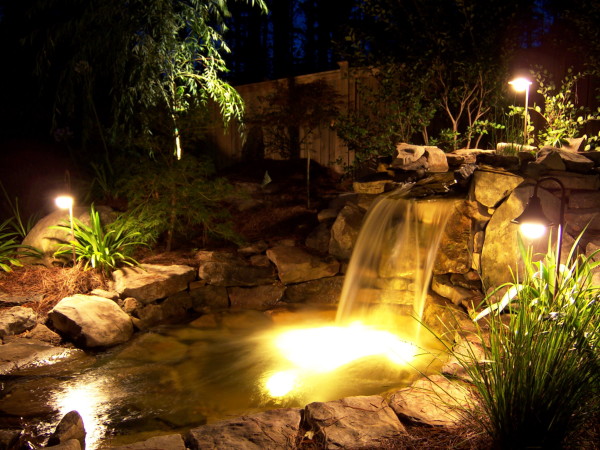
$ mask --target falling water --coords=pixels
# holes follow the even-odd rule
[[[356,242],[346,275],[336,318],[338,324],[346,324],[359,320],[364,323],[401,331],[417,341],[429,285],[439,244],[451,211],[452,201],[438,199],[418,201],[407,197],[411,188],[403,187],[380,199],[369,211]],[[412,316],[418,320],[406,321],[407,316]]]

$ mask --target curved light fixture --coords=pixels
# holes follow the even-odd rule
[[[72,256],[73,266],[75,266],[76,262],[75,237],[74,233],[73,212],[73,208],[74,200],[72,196],[62,195],[55,198],[55,203],[59,209],[69,209],[69,219],[71,231],[71,237],[73,241],[72,250]]]
[[[567,201],[566,190],[564,185],[559,179],[552,177],[542,177],[536,182],[533,193],[523,211],[519,216],[510,222],[520,224],[520,229],[524,236],[533,239],[541,237],[553,223],[544,214],[540,199],[537,194],[538,188],[544,181],[552,181],[558,184],[561,190],[559,220],[557,234],[557,257],[555,285],[555,295],[557,294],[559,283],[561,254],[563,235],[563,230],[565,223],[565,209]]]

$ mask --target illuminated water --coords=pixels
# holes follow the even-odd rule
[[[87,433],[87,449],[140,441],[157,434],[183,433],[188,429],[210,422],[277,407],[301,407],[313,401],[328,401],[348,396],[377,394],[407,385],[422,373],[437,370],[440,364],[436,356],[441,351],[439,343],[419,334],[418,319],[422,314],[436,251],[450,209],[445,202],[418,202],[402,199],[403,192],[397,192],[373,206],[363,226],[347,272],[341,300],[338,310],[297,307],[294,311],[278,310],[266,313],[253,311],[229,311],[215,314],[212,320],[203,320],[182,326],[163,327],[138,335],[130,342],[112,350],[94,355],[85,355],[76,360],[23,371],[13,376],[0,376],[0,429],[27,425],[30,432],[46,438],[66,412],[76,410],[82,415]]]
[[[441,238],[452,209],[452,200],[418,200],[406,198],[407,190],[402,188],[387,196],[382,197],[370,210],[362,226],[347,270],[336,319],[339,324],[348,324],[356,320],[382,328],[401,332],[407,338],[417,342],[422,317],[435,259]],[[416,319],[408,325],[403,319],[408,314]],[[395,323],[401,318],[402,324]]]

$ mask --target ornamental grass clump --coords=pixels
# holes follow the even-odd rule
[[[92,205],[90,212],[90,226],[73,217],[74,240],[61,245],[54,254],[55,257],[69,257],[74,249],[77,261],[83,263],[84,269],[93,268],[108,276],[114,270],[123,265],[134,266],[139,264],[131,255],[134,248],[145,244],[141,238],[141,233],[128,228],[123,222],[114,222],[106,231],[102,224],[99,215]],[[70,236],[71,230],[69,224],[52,227],[66,231]]]
[[[495,292],[508,288],[501,300],[494,303],[487,299],[487,306],[475,319],[480,320],[486,317],[489,323],[489,338],[484,349],[484,358],[477,360],[474,354],[456,356],[471,378],[480,402],[478,409],[464,412],[481,425],[498,448],[562,448],[566,445],[578,447],[577,439],[584,424],[593,424],[600,408],[600,352],[598,347],[600,331],[600,287],[592,283],[592,269],[600,264],[593,261],[593,256],[576,255],[572,250],[565,265],[560,266],[560,274],[556,280],[557,256],[550,250],[539,262],[534,262],[531,254],[519,241],[525,269],[523,279],[499,287]],[[500,313],[509,313],[509,320],[500,320]]]

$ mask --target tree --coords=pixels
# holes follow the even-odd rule
[[[432,123],[439,129],[449,128],[453,136],[452,147],[456,148],[459,144],[472,145],[473,131],[494,103],[507,78],[507,59],[518,44],[518,27],[521,15],[530,8],[534,2],[491,0],[485,3],[472,0],[366,0],[361,3],[355,17],[349,24],[345,54],[354,66],[396,67],[396,75],[409,85],[417,84],[425,89],[425,97],[430,99],[438,111]]]
[[[79,128],[84,145],[97,138],[113,145],[131,143],[135,135],[152,133],[149,116],[162,109],[172,121],[171,137],[175,147],[179,140],[178,119],[191,108],[212,100],[218,105],[225,122],[242,117],[243,103],[238,93],[221,77],[227,70],[223,56],[230,51],[223,37],[226,31],[225,20],[229,13],[226,1],[190,0],[133,0],[126,2],[119,0],[41,0],[29,11],[29,18],[35,26],[28,40],[37,55],[37,72],[44,79],[46,89],[56,92],[53,104],[54,127],[73,122],[80,116]],[[263,10],[267,11],[264,0],[245,0]]]

